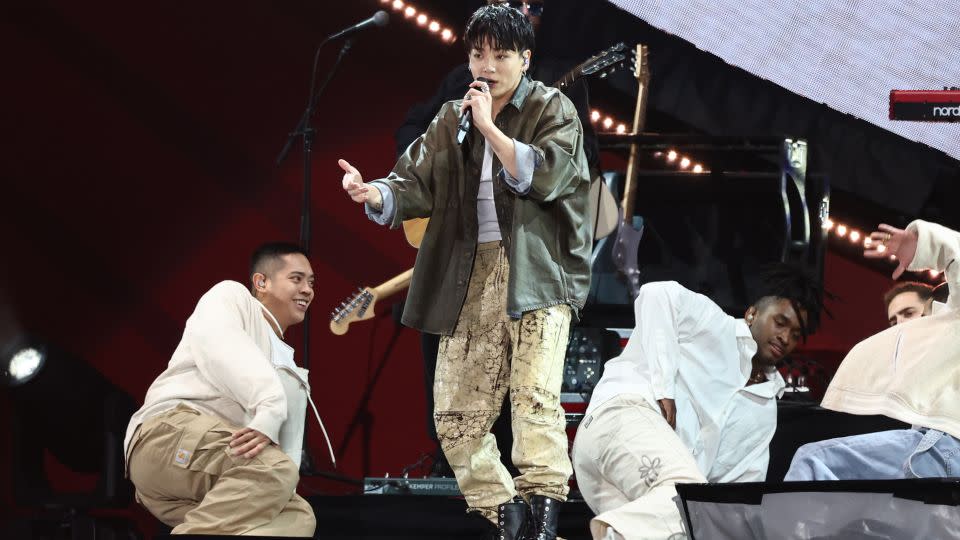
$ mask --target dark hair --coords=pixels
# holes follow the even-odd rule
[[[286,242],[269,242],[261,245],[254,251],[250,259],[248,278],[251,282],[251,292],[253,288],[252,282],[254,274],[259,273],[268,275],[274,270],[269,267],[280,260],[283,256],[293,254],[299,254],[307,256],[306,252],[302,248],[295,244]]]
[[[464,34],[463,41],[468,53],[474,49],[482,49],[485,42],[489,40],[492,47],[499,50],[511,50],[521,52],[534,49],[535,43],[533,27],[529,20],[518,10],[510,7],[505,4],[493,4],[481,7],[472,15],[467,24]]]
[[[832,298],[830,294],[825,292],[819,279],[813,276],[810,272],[792,264],[782,263],[775,263],[764,267],[761,272],[762,280],[761,294],[754,304],[758,307],[774,299],[785,299],[789,301],[794,309],[800,322],[801,332],[804,340],[819,328],[821,311],[829,313],[824,307],[823,300],[825,295]],[[802,317],[802,312],[806,312],[806,320]]]
[[[947,282],[943,282],[934,288],[932,292],[932,296],[933,300],[938,302],[945,303],[948,301],[949,295],[949,287]]]
[[[885,309],[889,309],[889,305],[895,297],[904,293],[913,292],[917,294],[921,301],[926,302],[933,296],[934,287],[925,283],[913,281],[898,282],[884,294],[883,299]]]

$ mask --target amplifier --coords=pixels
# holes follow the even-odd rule
[[[455,478],[429,477],[425,478],[385,477],[365,477],[364,482],[364,495],[422,495],[445,496],[462,496]]]

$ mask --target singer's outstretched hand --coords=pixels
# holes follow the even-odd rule
[[[487,83],[480,81],[475,81],[470,84],[470,88],[464,97],[461,107],[461,115],[469,108],[472,112],[473,124],[482,133],[486,136],[488,128],[493,127],[492,108],[492,98]]]
[[[374,208],[378,210],[382,207],[382,200],[380,192],[378,189],[363,182],[362,175],[357,169],[344,159],[339,159],[338,163],[345,173],[342,182],[343,188],[348,194],[354,202],[370,204]]]

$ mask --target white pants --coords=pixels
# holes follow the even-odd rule
[[[591,522],[591,530],[594,540],[616,537],[608,532],[611,528],[625,540],[657,540],[686,538],[679,508],[675,500],[677,483],[706,483],[691,454],[659,412],[654,410],[641,396],[621,395],[611,399],[585,417],[578,430],[573,451],[573,463],[578,485],[586,502],[597,515]]]

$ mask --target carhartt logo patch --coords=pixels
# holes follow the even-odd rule
[[[175,457],[175,463],[182,465],[186,465],[189,463],[192,452],[185,449],[181,448],[176,451]]]

